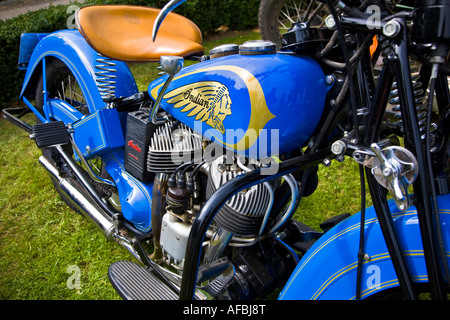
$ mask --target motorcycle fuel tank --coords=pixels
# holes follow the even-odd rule
[[[261,159],[288,152],[304,145],[316,128],[323,113],[326,95],[330,87],[318,63],[309,57],[266,50],[251,43],[241,45],[239,53],[207,60],[184,68],[175,76],[166,91],[161,102],[161,107],[171,114],[178,120],[215,142],[238,153],[253,158]],[[149,85],[149,93],[155,100],[168,76],[165,76],[156,80]]]

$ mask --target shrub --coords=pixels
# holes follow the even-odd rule
[[[17,101],[24,76],[24,72],[17,69],[20,35],[24,33],[48,33],[58,30],[67,28],[67,23],[74,11],[67,10],[69,5],[50,6],[50,7],[21,15],[15,18],[4,21],[0,20],[0,109],[4,108],[13,101]],[[175,12],[185,16],[195,22],[205,34],[214,33],[216,29],[222,26],[226,26],[233,30],[241,30],[257,26],[257,16],[259,0],[242,1],[238,0],[191,0],[178,7]],[[152,1],[138,0],[89,0],[81,4],[73,3],[74,5],[83,6],[95,4],[125,4],[142,5],[162,8],[169,0],[156,0]]]

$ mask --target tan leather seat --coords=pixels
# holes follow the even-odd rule
[[[115,59],[129,62],[146,61],[158,61],[161,55],[173,55],[185,57],[195,54],[202,54],[204,50],[202,43],[201,31],[192,21],[180,15],[173,13],[168,14],[162,23],[154,43],[152,39],[153,24],[160,10],[146,7],[123,5],[98,5],[83,7],[76,12],[76,21],[80,32],[94,49],[105,56]]]

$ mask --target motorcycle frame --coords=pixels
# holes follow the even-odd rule
[[[29,59],[20,98],[42,122],[47,122],[51,118],[75,126],[82,123],[88,123],[78,139],[87,140],[95,140],[106,146],[100,155],[105,164],[105,168],[117,186],[122,205],[122,212],[125,219],[131,222],[142,221],[136,228],[143,233],[149,233],[151,229],[151,218],[140,219],[151,211],[152,182],[143,183],[127,172],[124,167],[124,155],[123,146],[125,137],[124,130],[126,126],[126,112],[116,112],[114,108],[108,108],[107,104],[103,99],[98,88],[96,72],[99,56],[97,52],[90,47],[78,30],[62,30],[45,36],[36,46]],[[51,59],[58,59],[66,65],[75,77],[86,99],[91,114],[87,117],[63,100],[48,98],[46,92],[46,66]],[[130,70],[125,62],[114,61],[115,74],[119,80],[116,84],[116,97],[127,97],[138,92],[136,84]],[[37,83],[40,74],[43,78],[44,92],[44,105],[43,116],[26,97],[32,95]],[[29,132],[31,132],[31,126],[25,124],[12,115],[11,119]],[[110,115],[106,117],[101,115],[105,113]],[[80,157],[75,153],[76,160]],[[73,140],[77,140],[76,134]],[[82,151],[86,157],[85,150]]]

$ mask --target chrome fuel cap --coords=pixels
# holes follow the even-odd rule
[[[270,41],[264,40],[253,40],[243,43],[239,48],[239,53],[242,55],[256,55],[271,54],[276,53],[276,44]]]
[[[225,44],[215,47],[209,51],[211,59],[215,58],[239,53],[239,45],[235,44]]]

